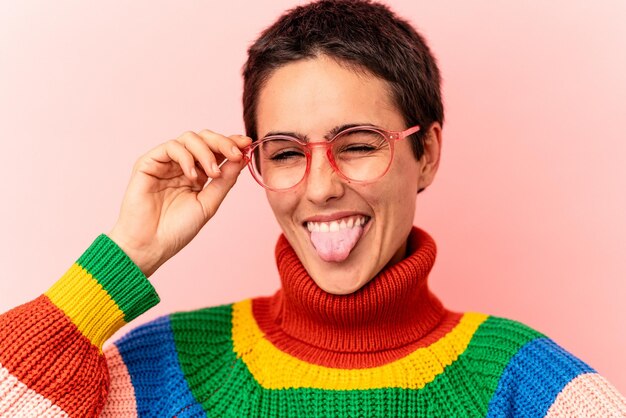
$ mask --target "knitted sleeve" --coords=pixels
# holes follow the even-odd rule
[[[509,353],[510,357],[504,362],[499,363],[503,367],[500,372],[498,383],[489,403],[488,417],[546,417],[550,418],[563,417],[626,417],[626,400],[613,385],[589,365],[546,336],[516,321],[499,319],[500,329],[507,329],[507,334],[500,332],[496,340],[491,336],[492,343],[490,356],[495,359],[495,353]],[[489,370],[493,370],[492,363],[484,363],[489,365]]]
[[[58,281],[44,294],[34,300],[0,315],[0,417],[28,416],[65,417],[98,417],[105,404],[111,382],[107,360],[102,350],[103,343],[117,330],[159,302],[159,297],[145,276],[126,254],[103,233],[92,244]]]

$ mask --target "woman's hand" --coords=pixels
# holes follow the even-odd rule
[[[131,178],[124,197],[118,220],[108,236],[121,247],[148,278],[161,265],[187,245],[214,214],[246,164],[240,151],[252,142],[250,138],[238,135],[226,137],[208,130],[203,130],[197,134],[190,131],[184,133],[177,138],[157,146],[139,159],[134,166]],[[214,180],[204,187],[209,177]],[[218,168],[225,159],[229,160]]]

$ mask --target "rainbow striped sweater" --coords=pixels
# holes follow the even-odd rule
[[[431,417],[519,416],[524,417],[609,417],[626,416],[626,402],[613,386],[591,368],[544,335],[516,321],[474,312],[459,313],[448,310],[429,290],[426,281],[435,259],[436,247],[431,237],[416,227],[410,234],[407,259],[387,268],[357,293],[341,296],[327,294],[314,284],[283,235],[276,244],[276,256],[282,287],[276,294],[194,311],[174,313],[138,327],[103,349],[103,344],[116,330],[159,302],[158,294],[138,268],[114,242],[104,235],[99,236],[71,268],[45,294],[0,316],[0,417]]]

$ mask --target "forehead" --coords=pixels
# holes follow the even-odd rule
[[[330,58],[323,56],[317,58],[297,61],[278,68],[270,76],[260,91],[257,109],[257,132],[260,138],[272,131],[300,132],[304,134],[325,136],[329,131],[341,125],[359,123],[376,125],[388,129],[401,129],[402,116],[394,104],[388,83],[368,72],[347,67]]]

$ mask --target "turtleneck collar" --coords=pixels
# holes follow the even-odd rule
[[[322,290],[309,275],[284,235],[280,236],[275,249],[276,260],[282,287],[274,296],[267,298],[258,298],[253,301],[253,312],[256,320],[268,339],[280,348],[302,358],[321,364],[328,363],[328,353],[335,357],[331,363],[352,364],[356,362],[363,367],[384,361],[388,357],[395,357],[407,349],[432,342],[443,332],[451,328],[459,316],[447,311],[437,297],[429,291],[427,279],[436,258],[436,246],[434,240],[423,230],[413,227],[407,242],[407,257],[401,261],[384,269],[361,289],[349,295],[333,295]],[[367,354],[378,353],[375,359]]]

